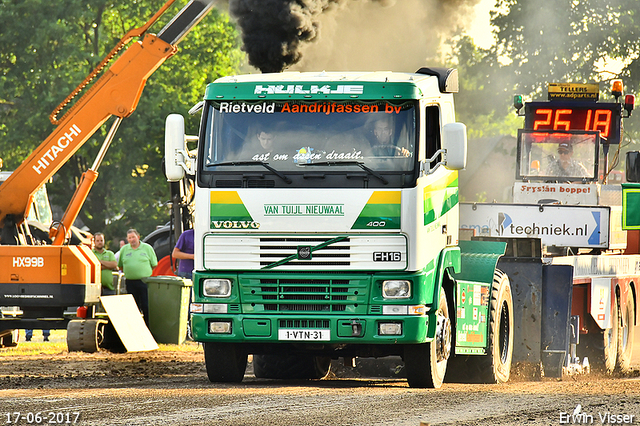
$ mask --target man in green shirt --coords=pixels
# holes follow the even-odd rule
[[[102,288],[101,295],[115,295],[116,291],[113,286],[113,276],[112,271],[118,268],[117,262],[113,252],[105,248],[105,238],[103,233],[99,232],[94,234],[94,245],[93,252],[101,263],[101,278]]]
[[[140,241],[140,234],[134,229],[127,230],[127,238],[128,244],[121,248],[118,263],[118,267],[123,270],[126,282],[127,293],[132,295],[143,315],[145,323],[149,326],[148,285],[141,279],[151,277],[153,269],[157,264],[157,258],[153,249],[149,244]]]

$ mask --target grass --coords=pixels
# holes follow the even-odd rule
[[[44,343],[41,330],[34,330],[32,341],[28,342],[25,339],[25,330],[19,330],[18,346],[7,348],[0,348],[0,358],[12,356],[47,355],[67,353],[66,330],[51,330],[50,341]],[[181,345],[171,344],[158,344],[159,350],[168,352],[173,351],[197,352],[202,350],[200,344],[192,341],[188,341]]]
[[[66,338],[66,330],[51,330],[49,341],[44,343],[41,330],[34,330],[33,333],[32,341],[28,342],[25,339],[25,330],[19,330],[18,346],[14,347],[0,349],[0,357],[9,356],[16,356],[48,354],[56,354],[64,352],[67,350]]]

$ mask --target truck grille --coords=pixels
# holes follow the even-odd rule
[[[241,274],[240,283],[244,312],[285,313],[315,313],[319,314],[342,313],[366,313],[366,305],[368,290],[368,277],[335,279],[331,278],[321,279],[314,277],[300,277],[248,278]]]
[[[207,234],[204,239],[204,268],[211,270],[238,270],[253,271],[266,269],[296,271],[347,271],[404,270],[407,265],[407,245],[405,235],[384,235],[386,234],[341,236],[331,235],[273,235]],[[376,253],[394,254],[394,261],[374,261]],[[309,258],[299,258],[298,253],[301,248],[307,248],[312,252]]]

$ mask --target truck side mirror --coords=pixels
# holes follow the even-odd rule
[[[626,178],[627,182],[640,182],[640,151],[628,151],[626,155]]]
[[[442,146],[445,151],[445,167],[450,170],[460,170],[466,168],[467,150],[467,139],[466,126],[462,123],[455,122],[457,123],[448,123],[443,126],[442,139]]]
[[[185,133],[185,128],[184,117],[179,114],[171,114],[167,116],[165,124],[165,173],[168,181],[172,182],[179,181],[185,176],[185,170],[183,166],[188,159],[185,156],[186,152]]]

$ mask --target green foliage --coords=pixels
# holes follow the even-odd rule
[[[469,139],[497,136],[503,134],[515,134],[521,123],[510,103],[512,97],[511,88],[504,84],[504,80],[500,74],[500,64],[494,51],[478,48],[468,36],[460,38],[454,45],[450,65],[458,68],[460,83],[460,90],[456,97],[456,109],[457,119],[467,125]]]
[[[640,23],[640,3],[604,0],[593,0],[577,1],[571,0],[532,2],[521,0],[498,0],[497,7],[500,13],[494,12],[492,22],[497,28],[498,43],[494,50],[502,57],[508,58],[507,64],[502,67],[505,82],[515,88],[514,92],[525,94],[525,100],[544,99],[547,82],[600,83],[601,100],[612,102],[609,81],[615,78],[623,78],[626,93],[638,93],[640,86]],[[625,137],[623,141],[623,150],[638,148],[634,141],[640,128],[637,113],[624,121]],[[620,72],[612,72],[603,65],[613,60],[621,61],[624,65]]]
[[[640,88],[640,3],[604,0],[545,0],[534,2],[527,0],[497,0],[492,17],[497,44],[486,50],[476,47],[470,38],[464,36],[454,41],[451,61],[460,71],[460,93],[456,98],[457,118],[467,124],[470,138],[494,136],[500,133],[513,135],[522,124],[521,118],[516,117],[511,103],[514,94],[523,94],[525,102],[546,99],[547,84],[551,82],[600,83],[601,100],[611,102],[609,81],[614,78],[623,78],[626,93],[638,93]],[[639,149],[634,141],[640,128],[638,113],[624,121],[625,139],[623,143],[626,149]],[[625,65],[619,73],[610,72],[612,60],[622,61]]]
[[[0,156],[4,161],[4,170],[14,170],[54,129],[48,119],[50,112],[81,82],[128,31],[142,25],[164,4],[165,0],[144,0],[121,2],[105,0],[0,0],[0,143]],[[202,98],[206,84],[221,76],[236,73],[245,59],[240,49],[238,32],[226,14],[213,9],[181,43],[177,54],[165,62],[148,80],[136,111],[123,121],[99,171],[100,175],[81,212],[80,219],[93,231],[104,231],[108,240],[123,238],[127,228],[135,227],[144,235],[169,220],[169,187],[162,172],[164,120],[172,112],[184,113]],[[82,172],[91,166],[111,123],[109,120],[55,176],[48,189],[53,204],[64,208],[68,203]],[[149,31],[156,34],[187,1],[177,1]],[[197,131],[198,117],[187,117],[187,129],[193,134]]]

